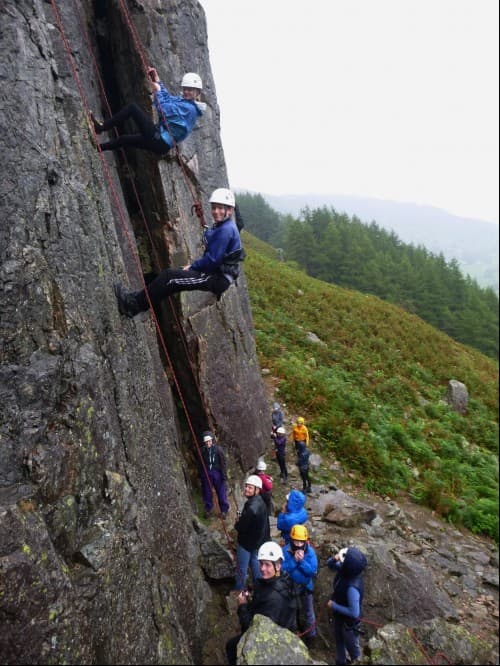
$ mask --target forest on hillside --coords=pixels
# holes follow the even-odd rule
[[[476,281],[462,273],[456,260],[447,261],[442,254],[435,255],[424,247],[405,243],[393,232],[382,229],[376,222],[366,225],[355,216],[337,213],[333,207],[305,208],[299,218],[280,214],[271,207],[260,194],[238,193],[238,204],[248,231],[275,248],[281,259],[295,264],[311,276],[327,282],[377,296],[414,314],[459,342],[473,347],[493,358],[498,359],[499,349],[499,330],[498,297],[493,289],[480,287]]]

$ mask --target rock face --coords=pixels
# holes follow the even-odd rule
[[[206,26],[202,9],[195,0],[154,2],[5,0],[2,4],[0,113],[2,164],[0,207],[0,278],[2,357],[0,372],[0,574],[0,659],[5,663],[195,663],[207,627],[200,620],[211,593],[201,567],[200,531],[193,529],[194,494],[198,493],[196,436],[207,427],[213,428],[227,451],[231,474],[250,468],[262,451],[268,417],[254,343],[251,314],[244,276],[216,303],[211,295],[184,294],[162,307],[158,331],[149,315],[126,321],[119,316],[112,285],[115,278],[140,288],[144,271],[182,265],[202,253],[200,222],[190,213],[193,200],[201,201],[206,221],[211,221],[207,200],[212,189],[228,184],[219,132],[219,114],[208,56]],[[162,160],[140,151],[100,156],[91,143],[87,122],[87,110],[106,116],[132,100],[151,110],[140,53],[128,26],[124,6],[149,63],[156,66],[165,85],[175,94],[184,71],[198,71],[203,79],[207,110],[194,134],[180,147],[182,166],[173,158]],[[104,81],[107,101],[97,82]]]

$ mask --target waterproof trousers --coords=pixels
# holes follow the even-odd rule
[[[313,638],[317,635],[313,593],[312,591],[306,590],[300,594],[300,600],[301,608],[305,618],[306,627],[303,631],[308,633],[304,634],[309,638]]]
[[[359,623],[353,623],[340,614],[334,614],[334,633],[336,648],[336,665],[342,666],[346,664],[346,650],[348,653],[351,661],[358,659],[361,653],[359,642],[359,634],[358,629]]]
[[[288,473],[286,465],[285,456],[285,454],[281,453],[277,450],[276,451],[276,461],[277,461],[280,468],[280,477],[286,482],[288,477]]]
[[[202,494],[205,511],[210,512],[213,510],[213,496],[212,487],[216,492],[220,509],[220,511],[224,514],[229,511],[229,504],[227,498],[226,484],[222,472],[216,468],[211,470],[202,470],[201,474]]]

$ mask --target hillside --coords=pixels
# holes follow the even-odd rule
[[[498,539],[497,415],[498,411],[497,364],[480,353],[457,343],[416,317],[377,298],[323,283],[276,259],[273,248],[244,233],[248,255],[246,268],[256,332],[257,347],[261,365],[278,378],[280,398],[296,413],[305,412],[312,428],[319,433],[322,450],[332,452],[359,474],[368,489],[390,494],[405,490],[417,501],[429,506],[448,519]],[[470,398],[468,413],[463,417],[453,411],[444,400],[448,383],[452,378],[467,385]]]
[[[297,216],[304,207],[313,208],[332,205],[338,212],[358,217],[362,222],[369,224],[374,221],[383,228],[394,231],[404,242],[423,246],[435,254],[442,253],[447,260],[456,259],[464,274],[468,274],[483,287],[491,286],[498,294],[499,252],[499,229],[497,224],[475,219],[460,217],[435,207],[363,197],[327,194],[274,195],[262,194],[267,202],[279,212]]]

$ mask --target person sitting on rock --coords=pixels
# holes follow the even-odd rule
[[[363,573],[367,565],[367,558],[359,549],[352,547],[342,549],[334,556],[327,559],[327,566],[337,572],[333,584],[333,594],[327,605],[333,612],[333,624],[336,647],[336,665],[342,665],[349,663],[353,663],[358,660],[361,654],[359,642],[359,629],[364,589]],[[350,662],[346,661],[346,650],[349,655]]]
[[[97,120],[91,112],[91,119],[96,133],[100,134],[113,128],[130,118],[134,120],[140,133],[122,135],[117,138],[100,144],[100,149],[104,151],[112,151],[124,147],[147,150],[161,156],[165,155],[175,144],[184,140],[192,131],[198,118],[202,115],[206,105],[199,101],[202,88],[202,81],[198,74],[191,72],[185,74],[182,80],[182,96],[172,96],[160,80],[156,68],[150,67],[148,71],[148,82],[154,95],[154,101],[158,114],[158,123],[154,123],[146,112],[135,103],[128,104],[112,117],[102,121]]]

